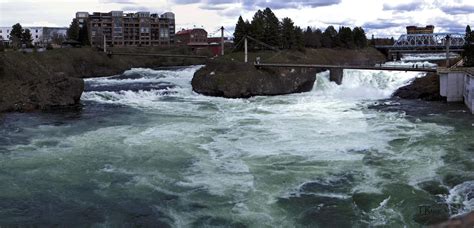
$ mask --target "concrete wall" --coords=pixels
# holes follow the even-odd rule
[[[448,102],[450,102],[463,101],[464,89],[464,77],[465,73],[463,72],[451,72],[447,73],[440,73],[440,92],[441,96],[446,97]]]
[[[474,75],[470,73],[463,71],[452,71],[444,69],[438,72],[440,79],[440,92],[441,96],[446,97],[448,102],[452,102],[463,101],[470,110],[474,115]]]

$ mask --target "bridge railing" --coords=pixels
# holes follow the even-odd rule
[[[442,48],[446,47],[447,39],[449,36],[449,44],[450,48],[461,48],[465,43],[464,36],[463,34],[447,33],[435,33],[431,34],[407,34],[401,35],[399,39],[395,43],[392,48],[425,48],[429,47],[438,48]]]

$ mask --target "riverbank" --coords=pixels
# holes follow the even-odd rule
[[[1,58],[2,65],[0,81],[0,112],[13,111],[26,111],[43,110],[58,107],[79,105],[81,95],[84,89],[84,83],[82,78],[117,75],[127,70],[140,67],[149,68],[202,64],[206,61],[199,59],[169,58],[159,57],[135,56],[115,56],[109,57],[104,53],[92,48],[68,48],[66,49],[56,49],[39,53],[25,53],[13,51],[2,53]],[[185,48],[168,49],[148,48],[110,48],[111,51],[134,53],[153,53],[182,54],[191,54],[191,51]]]
[[[326,69],[263,68],[258,69],[253,66],[253,62],[258,58],[263,63],[287,63],[341,65],[360,65],[369,66],[384,62],[386,58],[380,52],[372,48],[356,49],[358,50],[340,49],[306,49],[304,52],[289,50],[279,52],[265,51],[249,53],[249,63],[244,63],[244,52],[231,53],[225,56],[214,59],[208,62],[206,66],[197,71],[194,76],[192,82],[193,90],[198,93],[210,96],[224,97],[229,98],[246,98],[255,96],[281,95],[286,94],[306,92],[310,91],[313,87],[316,78],[316,74]]]

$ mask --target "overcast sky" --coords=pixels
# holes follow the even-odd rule
[[[270,7],[280,19],[284,17],[290,17],[301,27],[311,26],[325,29],[328,25],[341,26],[362,26],[366,31],[368,38],[373,34],[377,37],[386,36],[397,36],[405,32],[405,26],[410,25],[424,26],[433,23],[436,32],[464,32],[465,28],[469,22],[474,27],[474,0],[299,0],[295,1],[283,0],[0,0],[0,26],[10,26],[18,22],[26,26],[68,26],[77,11],[95,12],[93,11],[107,12],[114,10],[122,10],[127,12],[146,11],[161,13],[171,11],[175,13],[177,28],[204,27],[211,35],[222,25],[232,33],[239,15],[250,20],[257,9]]]

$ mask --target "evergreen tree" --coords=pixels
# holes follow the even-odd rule
[[[290,18],[286,17],[282,19],[282,47],[285,49],[290,49],[294,46],[295,42],[295,32],[294,23]]]
[[[465,35],[465,41],[467,41],[471,40],[472,32],[471,27],[470,29],[470,25],[468,25],[466,26]]]
[[[22,27],[18,22],[17,24],[13,25],[10,34],[10,40],[12,41],[12,45],[15,47],[20,47],[23,33],[24,31]]]
[[[85,46],[89,46],[90,45],[89,34],[88,27],[87,23],[84,23],[82,28],[80,28],[78,38],[78,40],[81,44]]]
[[[337,32],[333,26],[328,26],[324,32],[322,34],[322,46],[326,48],[332,48],[336,46],[337,44]]]
[[[314,48],[321,48],[322,46],[322,31],[319,29],[315,29],[313,33],[314,37],[313,40],[314,38]]]
[[[243,38],[246,34],[247,35],[248,30],[247,26],[242,17],[243,16],[240,16],[236,25],[235,30],[233,36],[234,34],[234,43],[236,44],[240,42]],[[241,51],[243,48],[242,44],[239,48]]]
[[[339,28],[338,36],[340,44],[339,46],[345,48],[353,49],[355,47],[354,40],[354,39],[351,28],[342,26],[342,27]]]
[[[67,38],[71,40],[76,40],[76,42],[79,38],[79,34],[80,30],[79,24],[77,20],[78,19],[73,19],[73,20],[70,25],[67,31]]]
[[[304,32],[304,35],[305,47],[314,48],[315,48],[314,39],[314,34],[311,27],[309,25]]]
[[[365,32],[362,27],[355,27],[353,31],[354,38],[354,42],[357,48],[363,48],[367,47],[367,38]],[[372,41],[373,43],[373,39],[372,37]]]
[[[474,33],[471,29],[469,25],[467,25],[466,28],[465,40],[465,44],[463,48],[464,50],[462,54],[462,55],[464,59],[464,66],[469,67],[474,67]]]
[[[31,33],[29,29],[25,29],[21,36],[21,42],[22,44],[26,44],[27,47],[31,47],[32,45],[32,41],[33,41]]]
[[[274,46],[279,47],[281,43],[280,36],[279,37],[280,31],[280,24],[279,20],[269,7],[268,9],[268,7],[262,12],[264,25],[263,39],[262,41],[272,46]]]
[[[258,10],[255,14],[252,20],[251,25],[250,32],[250,36],[258,40],[263,41],[264,37],[265,29],[264,16],[262,11],[260,10]]]
[[[305,42],[303,31],[299,26],[296,26],[294,29],[295,42],[294,47],[295,48],[301,51],[303,51],[304,50]]]

